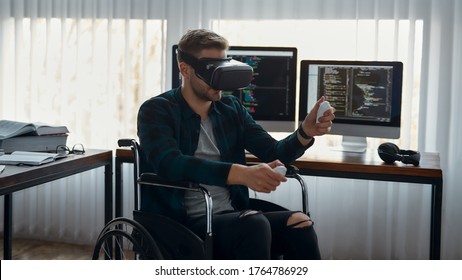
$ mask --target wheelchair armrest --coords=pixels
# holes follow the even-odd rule
[[[162,187],[173,188],[183,189],[193,191],[201,191],[201,186],[198,184],[193,183],[189,182],[177,181],[173,181],[167,180],[154,173],[141,173],[138,179],[138,183],[148,185],[153,185]]]
[[[118,146],[121,147],[132,147],[136,144],[137,144],[136,140],[135,139],[123,138],[124,139],[119,139],[118,142]]]
[[[292,165],[286,165],[287,170],[286,175],[286,177],[291,178],[295,178],[295,176],[299,175],[299,170],[296,166]]]
[[[299,174],[299,170],[296,166],[292,165],[285,165],[286,169],[287,167],[286,177],[291,178],[297,178],[295,177]],[[247,162],[246,164],[247,166],[251,166],[260,164],[260,162]]]

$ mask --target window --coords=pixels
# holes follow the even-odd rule
[[[2,118],[31,121],[40,121],[68,126],[70,133],[68,141],[70,145],[80,142],[89,147],[115,147],[118,137],[136,137],[136,117],[139,105],[155,92],[160,93],[165,80],[162,60],[164,48],[164,23],[160,20],[90,19],[25,18],[21,20],[10,20],[5,25],[7,29],[3,57],[2,85],[0,92],[2,103]]]

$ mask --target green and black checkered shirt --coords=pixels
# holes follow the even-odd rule
[[[154,172],[167,179],[175,181],[189,181],[211,185],[229,187],[233,206],[238,210],[247,209],[249,196],[247,187],[241,186],[230,186],[226,184],[229,171],[233,163],[245,164],[245,149],[265,162],[269,162],[278,159],[285,164],[289,164],[304,154],[305,150],[315,142],[313,140],[309,146],[303,146],[298,140],[295,131],[283,140],[277,141],[268,134],[261,126],[256,123],[237,98],[231,95],[225,95],[218,101],[213,103],[208,117],[212,122],[214,135],[221,155],[221,161],[215,161],[200,159],[193,156],[197,147],[200,130],[200,116],[193,112],[184,99],[181,93],[181,88],[168,91],[146,101],[141,105],[138,115],[138,136],[142,152],[141,167],[141,172]],[[141,190],[141,210],[167,215],[183,222],[186,214],[183,204],[183,191],[174,189],[146,187]]]

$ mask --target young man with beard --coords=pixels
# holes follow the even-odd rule
[[[285,259],[320,259],[317,237],[310,217],[299,211],[284,211],[263,213],[249,209],[249,190],[267,193],[274,191],[286,178],[274,170],[273,167],[289,164],[301,156],[314,142],[314,137],[329,133],[334,117],[334,109],[327,110],[316,124],[317,109],[324,98],[319,100],[297,130],[284,139],[277,141],[253,120],[251,116],[233,95],[223,95],[221,90],[212,88],[209,81],[197,71],[190,61],[219,60],[227,57],[228,40],[210,30],[196,29],[185,33],[178,44],[178,65],[183,85],[145,101],[140,108],[138,118],[138,134],[143,154],[141,168],[142,172],[155,172],[160,176],[173,181],[190,181],[198,183],[207,188],[213,197],[213,237],[214,259],[268,259],[274,254],[283,254]],[[204,235],[206,219],[203,198],[200,194],[175,189],[157,188],[146,188],[141,191],[141,210],[166,215],[186,225],[199,235]],[[265,163],[250,166],[246,165],[245,149],[260,159]]]

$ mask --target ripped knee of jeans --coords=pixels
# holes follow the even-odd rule
[[[247,209],[249,210],[245,210],[240,213],[239,218],[243,218],[247,216],[255,215],[260,213],[262,212],[254,210],[250,209]]]
[[[313,225],[314,223],[309,216],[301,212],[295,212],[288,218],[287,223],[287,227],[290,228],[300,228],[309,227]]]

